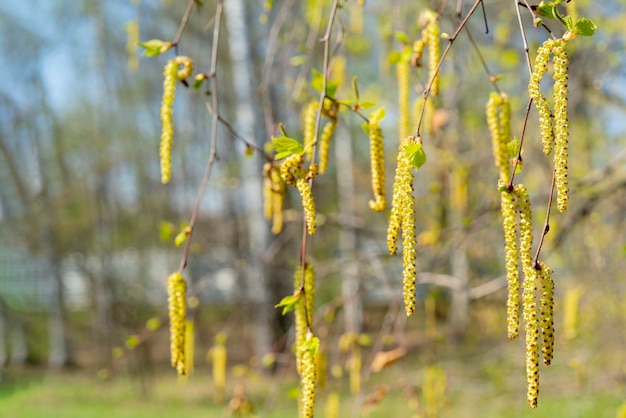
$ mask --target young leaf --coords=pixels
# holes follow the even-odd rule
[[[295,308],[301,297],[301,293],[297,292],[296,294],[287,296],[282,299],[276,306],[275,304],[275,308],[282,307],[283,307],[282,315],[284,315],[289,312],[295,309]]]
[[[402,59],[403,54],[399,51],[391,51],[388,56],[388,63],[391,65],[399,63]]]
[[[153,39],[145,42],[139,42],[138,44],[145,49],[144,55],[151,57],[157,56],[165,52],[171,48],[171,43],[162,41],[157,39]]]
[[[357,84],[357,77],[356,75],[353,77],[352,84],[356,102],[359,102],[359,92]]]
[[[551,19],[558,19],[559,16],[556,8],[556,4],[554,2],[544,3],[543,1],[538,5],[536,6],[535,11],[538,15],[544,16]]]
[[[408,45],[408,35],[404,33],[399,31],[395,33],[395,38],[400,42],[406,45],[407,43]]]
[[[377,122],[381,121],[385,116],[385,109],[386,108],[382,107],[377,110],[373,112],[370,116],[370,123]]]
[[[582,36],[593,36],[597,28],[595,24],[590,20],[586,18],[581,18],[577,20],[575,25],[575,29],[578,34]]]
[[[285,136],[280,137],[272,138],[272,142],[274,149],[277,153],[275,157],[278,160],[285,158],[291,155],[301,153],[303,152],[303,148],[299,141]]]
[[[422,144],[416,143],[409,143],[404,146],[404,150],[409,160],[414,167],[418,169],[425,164],[426,160],[426,155],[423,149]]]
[[[322,93],[324,77],[322,73],[314,69],[312,71],[313,73],[312,78],[311,85],[314,89],[320,93]],[[336,81],[327,80],[326,85],[326,95],[331,98],[333,98],[338,87],[340,83]]]

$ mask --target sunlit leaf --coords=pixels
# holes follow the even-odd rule
[[[320,93],[322,93],[324,80],[324,75],[313,68],[312,73],[313,73],[312,78],[311,85],[314,89]],[[337,89],[340,84],[339,82],[327,79],[326,86],[326,95],[331,98],[333,98]]]
[[[590,20],[586,18],[581,18],[577,20],[575,25],[575,29],[578,34],[582,36],[593,36],[597,30],[597,26]]]
[[[272,138],[273,147],[277,154],[276,154],[275,158],[278,160],[282,159],[294,154],[298,154],[303,152],[303,148],[301,143],[295,139],[284,136],[279,136],[281,137]]]
[[[426,155],[423,149],[422,144],[416,143],[410,143],[404,145],[404,151],[412,165],[417,169],[424,165],[426,161]]]
[[[144,51],[144,55],[151,57],[157,56],[167,51],[171,48],[172,44],[169,42],[165,42],[157,39],[153,39],[145,42],[139,42],[138,44],[145,49]]]
[[[284,297],[276,306],[275,304],[275,308],[282,307],[283,307],[282,315],[284,315],[289,312],[295,309],[296,306],[300,300],[301,296],[301,295],[300,291],[298,293]]]
[[[385,118],[385,109],[386,108],[382,107],[372,113],[369,118],[370,122],[371,123],[378,122]]]

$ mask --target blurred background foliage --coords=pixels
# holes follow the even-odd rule
[[[192,283],[191,318],[195,324],[195,373],[185,385],[173,389],[173,371],[164,375],[168,360],[165,282],[168,273],[176,269],[182,252],[172,241],[187,221],[208,159],[211,118],[203,104],[211,92],[178,87],[175,109],[176,134],[171,184],[160,185],[158,169],[159,114],[165,56],[146,58],[136,46],[136,40],[173,40],[187,2],[124,0],[71,2],[8,1],[0,4],[0,178],[0,403],[9,416],[39,416],[53,406],[60,416],[171,416],[173,406],[178,416],[293,416],[297,402],[289,396],[296,384],[291,347],[290,319],[272,307],[291,291],[293,266],[297,263],[301,224],[299,196],[291,196],[285,231],[273,237],[259,216],[261,156],[245,157],[245,146],[222,124],[219,129],[217,165],[202,204],[186,278]],[[369,148],[359,118],[349,112],[341,112],[329,172],[314,183],[320,227],[309,245],[318,280],[316,326],[323,343],[327,377],[317,405],[321,416],[527,416],[522,341],[506,341],[503,244],[496,181],[484,108],[492,87],[476,49],[462,32],[442,68],[441,94],[435,101],[434,127],[423,136],[428,161],[416,177],[419,288],[417,314],[407,320],[401,310],[401,260],[386,256],[386,216],[370,212]],[[614,417],[626,399],[626,261],[626,83],[624,1],[573,0],[566,11],[593,19],[599,29],[594,37],[570,41],[570,207],[564,215],[554,213],[542,255],[555,270],[557,343],[554,364],[542,371],[540,408],[533,416]],[[281,121],[292,136],[301,137],[300,109],[318,94],[309,86],[311,70],[321,68],[321,44],[330,1],[228,1],[218,64],[220,112],[241,136],[263,148]],[[333,78],[342,82],[336,98],[353,100],[350,79],[357,76],[361,98],[386,108],[387,191],[391,189],[397,140],[397,100],[395,72],[388,55],[403,48],[394,35],[401,31],[411,41],[420,36],[419,11],[439,3],[371,0],[363,6],[345,1],[338,18]],[[512,98],[513,132],[519,136],[527,99],[527,73],[522,41],[510,2],[485,2],[488,32],[479,12],[467,26],[499,87]],[[544,222],[551,166],[541,153],[536,114],[531,112],[521,175],[532,196],[536,232]],[[198,71],[209,72],[215,1],[196,4],[178,51],[193,58]],[[522,10],[531,54],[546,37]],[[421,67],[411,69],[412,101],[420,98],[428,73]],[[226,387],[219,389],[212,354],[225,348]],[[459,22],[450,3],[441,18],[441,32],[454,33]],[[252,119],[241,118],[242,93],[252,110]],[[386,368],[374,373],[376,360]]]

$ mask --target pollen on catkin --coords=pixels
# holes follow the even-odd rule
[[[402,220],[403,256],[403,296],[405,304],[405,311],[408,316],[412,315],[415,310],[416,271],[416,233],[414,217],[414,198],[412,192],[412,183],[411,185],[411,192],[407,198],[408,202]]]
[[[568,57],[565,46],[565,41],[561,40],[556,40],[552,51],[554,55],[554,124],[555,141],[554,164],[555,185],[557,192],[557,208],[560,212],[564,212],[567,206],[569,189],[568,184],[567,164],[568,156],[568,101],[567,97],[568,93]]]
[[[409,136],[410,132],[409,106],[410,84],[410,66],[408,61],[401,59],[396,65],[396,73],[398,85],[398,112],[399,116],[398,132],[400,141]]]
[[[301,410],[300,416],[303,418],[313,418],[314,412],[316,393],[317,369],[317,354],[319,350],[319,339],[309,331],[306,336],[306,340],[298,349],[302,351],[301,355],[302,359],[301,388]]]
[[[554,138],[553,121],[547,100],[540,90],[540,84],[541,80],[548,69],[548,63],[555,40],[548,39],[538,48],[533,70],[529,82],[528,87],[529,95],[534,101],[539,115],[540,129],[544,154],[548,155],[552,150],[554,142]]]
[[[301,196],[307,230],[310,235],[314,235],[316,231],[316,208],[311,189],[309,182],[306,178],[301,178],[296,181],[296,186]]]
[[[182,80],[187,78],[192,75],[193,69],[193,61],[189,57],[183,56],[178,56],[174,59],[177,66],[177,79]],[[178,68],[182,66],[179,70]]]
[[[285,183],[295,187],[296,185],[296,179],[304,177],[305,174],[302,168],[303,164],[303,158],[302,154],[293,154],[285,159],[281,165],[280,170],[280,175],[282,179]]]
[[[170,324],[170,350],[172,367],[175,367],[180,375],[187,375],[187,362],[185,356],[185,341],[186,319],[186,282],[180,272],[175,272],[168,277],[167,285],[168,299],[168,308]]]
[[[554,282],[552,278],[552,269],[544,263],[540,261],[539,266],[540,268],[539,275],[541,286],[540,311],[541,313],[541,330],[543,343],[542,346],[543,361],[545,365],[550,365],[553,356],[554,344]]]
[[[315,140],[314,136],[315,132],[315,127],[316,117],[318,106],[318,101],[310,101],[304,108],[302,113],[303,129],[303,140],[304,146],[306,150],[306,157],[307,161],[311,161],[313,154],[313,144]]]
[[[486,118],[492,141],[492,145],[495,163],[500,173],[500,180],[506,183],[510,175],[510,168],[507,145],[510,135],[510,104],[505,94],[501,95],[497,93],[491,93],[488,101],[486,105]]]
[[[519,255],[517,241],[517,220],[515,202],[515,195],[507,189],[503,190],[504,184],[500,182],[501,198],[501,210],[503,218],[503,223],[505,247],[506,274],[508,286],[507,309],[508,338],[513,339],[518,336],[519,324],[520,292],[520,287],[518,263]]]
[[[161,183],[166,184],[170,181],[171,175],[171,154],[173,143],[174,133],[173,110],[173,106],[175,95],[178,66],[175,59],[170,59],[165,66],[163,73],[164,77],[162,102],[160,110],[160,117],[162,124],[162,132],[159,153],[160,157],[161,177]]]
[[[382,131],[378,121],[371,120],[369,124],[370,156],[371,174],[372,188],[374,196],[374,200],[369,200],[369,205],[372,210],[380,212],[384,211],[386,208],[385,183],[384,148]]]
[[[537,313],[536,301],[537,279],[538,272],[532,267],[529,272],[525,276],[523,287],[523,315],[525,324],[526,340],[526,361],[527,383],[527,397],[529,404],[533,409],[537,407],[539,384],[539,323]]]
[[[532,253],[531,255],[533,241],[532,218],[532,213],[530,203],[530,199],[526,187],[522,184],[517,184],[514,188],[514,192],[516,196],[517,203],[520,216],[520,236],[519,240],[520,244],[519,252],[523,271],[525,276],[529,276],[532,275],[534,270],[533,266]]]
[[[307,330],[313,319],[313,315],[315,295],[315,282],[314,269],[310,263],[306,263],[303,276],[302,266],[298,265],[295,270],[294,275],[294,290],[295,294],[300,294],[301,296],[294,310],[295,318],[295,343],[296,363],[298,372],[302,373],[302,352],[300,348],[305,341]],[[301,294],[301,286],[305,290]]]
[[[323,174],[327,169],[329,159],[329,155],[330,141],[333,135],[337,122],[337,118],[333,118],[326,123],[324,127],[320,137],[319,150],[319,172]]]
[[[278,170],[277,169],[273,169],[270,174],[272,182],[272,233],[277,234],[282,231],[284,223],[283,211],[284,199],[286,192],[286,186],[282,179]]]

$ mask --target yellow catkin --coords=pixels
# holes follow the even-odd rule
[[[301,352],[298,348],[304,343],[307,332],[307,328],[312,324],[314,308],[315,294],[315,273],[311,263],[306,263],[303,277],[302,267],[298,265],[295,270],[294,277],[294,291],[302,295],[295,308],[295,344],[296,361],[298,372],[301,373]],[[304,292],[300,291],[303,285]]]
[[[263,185],[264,207],[264,215],[266,219],[272,221],[272,233],[277,234],[282,231],[284,221],[283,218],[283,212],[284,196],[286,192],[286,188],[279,171],[273,164],[268,162],[263,166]]]
[[[187,362],[185,356],[186,306],[186,282],[180,272],[175,272],[168,277],[167,287],[168,295],[168,308],[170,324],[170,350],[172,367],[176,368],[179,374],[183,375],[187,374]]]
[[[349,379],[350,393],[357,396],[361,391],[361,381],[362,361],[362,357],[361,348],[358,343],[354,341],[351,346],[351,350],[349,362]]]
[[[516,196],[520,217],[520,247],[519,252],[523,271],[525,276],[531,275],[531,271],[534,270],[532,263],[532,253],[531,255],[533,241],[532,222],[532,214],[529,196],[526,188],[522,183],[514,186],[514,192]]]
[[[431,95],[437,96],[439,92],[439,76],[437,73],[437,69],[441,58],[440,43],[440,31],[438,21],[436,16],[432,16],[426,28],[428,50],[429,70],[429,80],[432,80]]]
[[[272,185],[272,233],[277,234],[282,231],[284,223],[283,211],[284,199],[286,192],[286,187],[280,176],[279,172],[275,169],[271,171]]]
[[[519,257],[517,241],[517,227],[515,201],[515,197],[513,193],[507,189],[501,190],[506,186],[502,183],[500,184],[501,194],[501,210],[503,218],[503,223],[505,247],[506,272],[508,287],[507,310],[508,338],[513,339],[518,336],[519,323],[520,287],[518,263]]]
[[[541,318],[542,348],[543,360],[545,365],[550,365],[553,356],[554,346],[554,282],[552,278],[553,270],[543,262],[539,263],[540,269],[541,295],[540,304]]]
[[[227,349],[225,345],[227,337],[224,332],[220,332],[215,337],[215,345],[210,349],[209,354],[212,364],[212,374],[214,389],[214,400],[216,404],[221,404],[224,400],[226,384],[227,356]]]
[[[416,264],[416,237],[414,215],[413,176],[412,171],[412,165],[405,151],[406,145],[417,143],[414,137],[408,136],[400,145],[398,154],[390,219],[387,234],[387,241],[390,254],[394,255],[397,250],[397,242],[400,231],[402,231],[403,249],[403,292],[406,313],[408,317],[414,312],[415,308]]]
[[[532,214],[528,194],[524,185],[520,184],[514,188],[520,215],[520,257],[525,278],[523,284],[523,315],[525,326],[526,340],[527,399],[532,408],[537,408],[539,382],[539,325],[536,296],[538,276],[538,272],[532,264],[532,257],[531,252],[533,239],[532,234]]]
[[[304,172],[302,168],[303,164],[303,156],[300,154],[293,154],[285,159],[281,165],[280,170],[280,175],[282,179],[285,183],[295,187],[296,185],[296,179],[304,177]]]
[[[508,155],[507,145],[510,134],[510,106],[508,101],[509,100],[497,93],[492,92],[486,106],[486,115],[487,123],[492,141],[493,154],[496,166],[499,170],[501,182],[506,182],[510,175],[510,167]]]
[[[271,220],[273,216],[273,184],[271,176],[272,167],[272,163],[266,162],[263,167],[263,210],[264,216],[266,220]]]
[[[523,288],[523,306],[524,304],[523,315],[525,324],[526,340],[526,362],[527,384],[527,397],[530,407],[537,408],[539,385],[539,322],[537,314],[536,300],[537,280],[537,271],[532,267],[530,273],[525,276]]]
[[[410,201],[409,195],[412,195],[413,188],[412,184],[413,178],[411,171],[411,164],[405,152],[404,145],[414,140],[412,137],[406,137],[400,145],[397,156],[396,169],[394,180],[392,200],[391,211],[387,235],[387,242],[389,251],[391,255],[395,255],[397,251],[397,243],[404,214]]]
[[[334,133],[337,122],[337,118],[333,118],[326,123],[323,129],[322,133],[320,137],[319,150],[319,172],[323,174],[326,172],[328,166],[329,156],[330,141]]]
[[[324,416],[327,418],[339,418],[340,414],[340,397],[338,392],[333,392],[328,394],[325,405],[324,410]]]
[[[178,56],[175,58],[175,62],[177,65],[177,79],[181,80],[185,79],[192,75],[193,69],[193,61],[189,57],[183,56]]]
[[[310,235],[314,235],[316,231],[316,208],[311,189],[309,182],[306,178],[301,178],[296,181],[296,186],[300,194],[302,199],[302,203],[307,230]]]
[[[374,196],[374,200],[369,200],[369,205],[372,210],[380,212],[385,210],[387,205],[385,193],[385,175],[384,152],[383,134],[378,121],[371,120],[369,124],[370,154],[371,172],[372,188]]]
[[[195,346],[195,322],[191,319],[187,319],[185,322],[185,356],[187,367],[187,375],[192,374],[194,370]]]
[[[568,57],[565,46],[565,41],[559,40],[554,42],[553,51],[554,57],[554,123],[555,145],[554,159],[555,181],[555,187],[557,191],[557,208],[560,212],[564,212],[567,206],[569,189],[568,184],[567,164],[568,158],[568,101],[567,97],[568,93]]]
[[[554,142],[554,134],[552,121],[552,117],[547,100],[540,90],[540,83],[543,76],[547,71],[549,58],[554,44],[553,39],[548,39],[538,49],[534,64],[533,72],[531,75],[528,86],[529,95],[533,99],[539,115],[540,129],[544,152],[547,156],[552,150]]]
[[[578,287],[569,289],[565,292],[563,304],[563,331],[564,337],[568,340],[574,339],[578,335],[579,307],[580,300],[585,290],[580,286]]]
[[[162,104],[160,110],[160,117],[162,124],[162,130],[159,154],[160,155],[161,177],[161,183],[166,184],[170,181],[171,175],[171,154],[173,143],[174,133],[173,110],[173,106],[175,95],[177,75],[176,75],[178,66],[173,58],[165,65],[163,73],[164,77]]]
[[[308,332],[306,336],[306,340],[299,349],[301,352],[302,362],[301,385],[301,399],[300,403],[301,407],[300,416],[303,418],[312,418],[314,415],[314,410],[316,394],[317,367],[316,363],[317,353],[319,350],[319,339],[313,336],[312,332]]]
[[[403,59],[396,64],[396,73],[398,85],[398,107],[399,119],[398,132],[400,141],[409,136],[410,132],[409,106],[410,84],[410,67],[409,62]]]
[[[303,126],[303,135],[304,139],[303,142],[306,149],[306,156],[307,162],[311,160],[313,156],[313,144],[315,140],[314,136],[316,115],[318,107],[318,101],[311,101],[304,107],[302,116]]]

